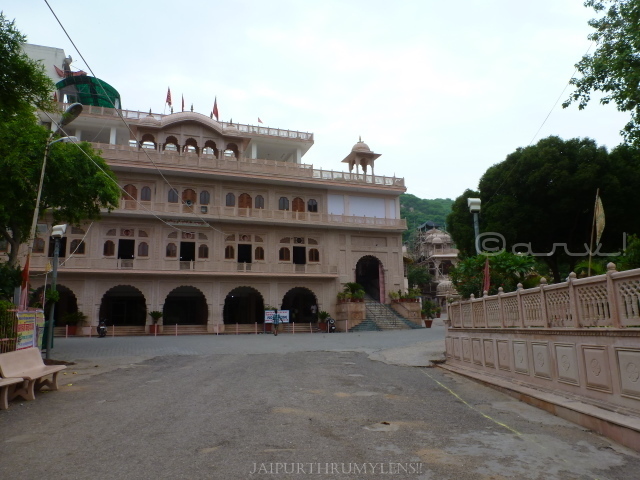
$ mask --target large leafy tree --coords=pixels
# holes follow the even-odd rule
[[[616,252],[622,248],[622,232],[633,233],[640,231],[640,221],[637,216],[629,214],[629,201],[640,188],[640,170],[637,166],[640,159],[640,150],[630,146],[619,147],[610,154],[591,139],[577,139],[563,140],[557,137],[549,137],[532,146],[517,149],[502,162],[489,168],[481,178],[477,194],[482,200],[480,230],[484,236],[492,232],[504,239],[504,247],[510,251],[516,246],[516,251],[533,253],[547,264],[556,282],[560,281],[581,260],[589,243],[595,197],[598,187],[604,204],[608,223],[602,240],[604,252]],[[467,208],[466,198],[477,193],[468,191],[456,200],[448,221],[453,238],[464,256],[474,255],[472,218]]]
[[[0,193],[0,236],[10,244],[9,265],[16,265],[19,245],[30,240],[29,234],[34,211],[45,147],[48,140],[48,131],[38,124],[33,112],[21,111],[13,115],[8,121],[0,122]],[[99,154],[86,141],[79,144],[58,142],[51,146],[46,168],[40,206],[41,214],[49,210],[55,223],[78,224],[85,219],[98,219],[102,208],[111,209],[118,205],[119,189],[115,177]]]
[[[588,24],[596,30],[587,37],[598,45],[595,52],[584,56],[576,66],[582,77],[572,79],[571,82],[576,88],[569,98],[562,104],[565,108],[576,101],[580,109],[586,108],[593,92],[603,92],[600,102],[604,104],[615,103],[619,111],[631,111],[631,118],[622,131],[623,136],[631,143],[640,146],[640,27],[640,0],[587,0],[584,5],[592,8],[602,16],[590,20]]]
[[[29,58],[22,50],[21,46],[27,39],[17,29],[14,21],[9,21],[0,11],[0,120],[4,121],[17,111],[31,111],[35,107],[41,110],[53,110],[52,93],[55,85],[46,74],[43,67],[40,63]]]

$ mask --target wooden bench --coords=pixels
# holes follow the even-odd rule
[[[4,410],[8,409],[9,391],[11,386],[20,383],[24,381],[22,377],[18,378],[0,378],[0,410]]]
[[[53,365],[49,366],[45,365],[42,359],[39,348],[28,348],[21,350],[0,354],[0,376],[6,379],[18,379],[23,384],[19,387],[17,383],[10,387],[10,392],[8,393],[9,401],[19,395],[26,400],[35,400],[35,391],[39,391],[44,386],[51,390],[58,390],[57,377],[58,373],[67,367],[63,365]],[[44,378],[52,374],[52,379]]]

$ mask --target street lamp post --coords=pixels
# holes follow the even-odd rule
[[[77,141],[76,137],[65,137],[52,141],[54,135],[65,126],[72,122],[81,114],[83,107],[81,103],[74,103],[67,108],[63,114],[57,128],[51,132],[47,140],[43,161],[37,194],[36,202],[28,242],[27,259],[25,264],[28,286],[28,271],[30,258],[35,240],[35,236],[39,211],[40,203],[47,160],[51,145],[63,141]],[[28,287],[22,292],[21,307],[26,307],[28,291]]]
[[[481,198],[467,198],[470,213],[472,213],[474,218],[474,243],[477,255],[481,253],[479,245],[478,246],[479,228],[478,214],[481,209]]]
[[[54,254],[52,276],[52,282],[50,290],[52,292],[56,292],[57,271],[59,258],[60,242],[61,237],[65,234],[67,226],[65,223],[61,225],[57,225],[53,227],[51,236],[53,237],[55,242],[54,249]],[[52,301],[49,314],[49,318],[47,334],[46,351],[46,359],[50,359],[50,353],[53,346],[54,313],[55,307],[55,302]]]

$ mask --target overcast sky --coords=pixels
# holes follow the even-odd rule
[[[456,198],[467,188],[476,188],[483,171],[516,149],[553,134],[564,138],[589,137],[611,149],[621,142],[619,132],[629,117],[610,106],[604,107],[593,101],[585,110],[560,107],[572,88],[561,94],[574,72],[574,66],[590,47],[588,20],[594,16],[593,10],[585,8],[582,0],[461,0],[457,1],[301,0],[197,0],[175,1],[123,0],[76,2],[48,0],[86,62],[82,60],[43,0],[7,0],[2,8],[30,43],[61,48],[74,59],[73,68],[92,71],[120,92],[124,109],[164,112],[167,87],[171,88],[174,106],[179,109],[182,94],[188,109],[209,115],[216,95],[221,120],[255,125],[259,116],[266,126],[313,132],[316,141],[302,161],[323,169],[344,170],[342,161],[360,137],[381,157],[376,161],[376,174],[405,177],[408,192],[422,198]],[[550,117],[537,133],[550,111]]]

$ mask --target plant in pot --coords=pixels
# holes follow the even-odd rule
[[[400,293],[397,291],[391,291],[389,292],[389,296],[391,299],[392,303],[397,302],[398,302],[400,297]]]
[[[76,312],[68,313],[62,316],[61,323],[68,326],[68,331],[69,335],[76,335],[78,325],[82,326],[87,318],[87,315],[79,311]]]
[[[424,300],[423,307],[421,312],[425,323],[425,328],[430,328],[432,324],[434,318],[436,314],[436,306],[433,302],[429,300]]]
[[[349,300],[363,301],[365,293],[363,286],[356,282],[347,282],[344,286],[343,293],[347,294]]]
[[[362,302],[364,301],[365,293],[365,291],[363,290],[357,290],[350,295],[352,295],[352,299],[353,301]]]
[[[151,311],[150,310],[149,315],[152,319],[152,325],[150,325],[150,333],[154,334],[158,333],[158,326],[157,324],[159,320],[163,315],[164,314],[160,311]]]
[[[327,319],[328,319],[330,315],[328,312],[324,311],[320,311],[319,313],[318,311],[318,328],[324,331],[326,331],[327,327]]]

